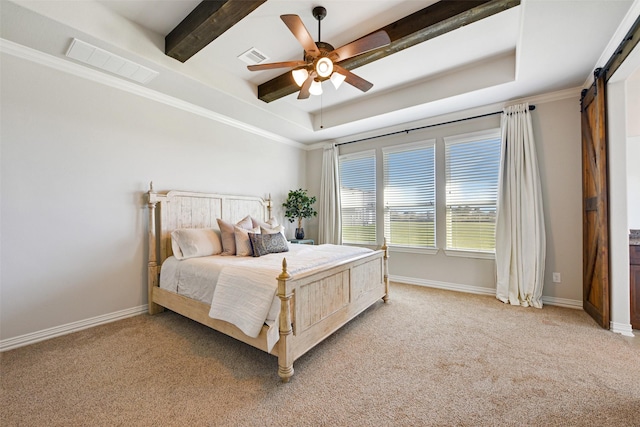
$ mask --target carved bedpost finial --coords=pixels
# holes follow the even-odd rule
[[[148,206],[150,210],[150,221],[154,220],[153,216],[155,215],[154,213],[156,202],[157,204],[157,195],[154,191],[153,186],[153,182],[151,181],[149,186],[150,188],[148,192],[147,193],[147,198]]]
[[[278,280],[285,280],[290,278],[291,277],[289,273],[287,271],[287,263],[286,258],[283,258],[282,265],[282,273],[278,276]]]
[[[283,258],[282,265],[282,273],[277,277],[278,283],[277,295],[280,300],[280,311],[278,321],[280,338],[277,344],[278,348],[278,374],[281,378],[283,382],[288,382],[290,377],[294,374],[293,364],[294,360],[293,343],[291,342],[294,332],[294,327],[292,316],[293,307],[292,304],[293,289],[288,290],[289,284],[287,280],[291,277],[287,271],[287,263],[286,258]]]
[[[388,258],[388,249],[386,237],[384,238],[383,239],[383,243],[380,249],[384,251],[384,254],[385,258]]]
[[[381,248],[384,252],[383,259],[383,268],[384,270],[383,277],[385,289],[385,294],[382,299],[386,304],[389,300],[389,270],[388,266],[389,258],[389,252],[387,244],[386,238],[383,239],[383,244]]]

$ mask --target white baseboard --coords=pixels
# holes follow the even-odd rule
[[[615,333],[618,333],[624,336],[634,337],[633,330],[631,324],[624,324],[611,321],[610,324],[610,330]]]
[[[548,305],[559,306],[569,308],[583,310],[583,300],[575,300],[555,297],[543,296],[542,299],[543,303]]]
[[[87,319],[4,340],[0,340],[0,352],[6,351],[63,335],[141,314],[148,311],[148,305],[145,305]],[[389,281],[454,291],[485,295],[495,295],[495,290],[477,286],[445,282],[390,275]],[[582,309],[582,301],[542,296],[545,304],[577,309]],[[627,336],[634,336],[630,324],[623,324],[611,322],[611,331]]]
[[[470,285],[421,279],[400,276],[390,275],[389,277],[390,281],[428,287],[483,295],[488,295],[495,296],[495,289],[488,288]],[[544,304],[576,309],[582,309],[582,301],[560,298],[543,296],[542,300]]]
[[[483,287],[446,282],[442,282],[408,277],[392,275],[389,276],[390,281],[408,284],[428,287],[462,292],[485,295],[495,295],[495,290],[490,289]]]
[[[148,305],[145,305],[119,311],[55,327],[3,340],[0,340],[0,352],[6,351],[56,337],[68,334],[88,328],[135,316],[144,313],[148,311]]]

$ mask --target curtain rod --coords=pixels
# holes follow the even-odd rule
[[[384,134],[360,139],[336,144],[338,146],[375,139],[379,138],[403,133],[408,133],[412,131],[420,130],[428,128],[433,127],[460,122],[468,120],[481,118],[499,114],[503,113],[503,111],[499,111],[495,112],[479,115],[460,119],[435,124],[427,125],[399,131],[392,132]],[[529,111],[535,110],[535,105],[529,105]]]

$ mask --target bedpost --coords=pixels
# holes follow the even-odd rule
[[[270,192],[267,201],[267,206],[268,214],[267,221],[271,219],[272,217],[272,210],[271,199],[271,195]]]
[[[158,287],[158,280],[159,272],[157,263],[156,224],[156,212],[155,208],[157,203],[157,193],[154,192],[152,181],[150,184],[150,189],[148,193],[149,222],[148,239],[149,247],[148,276],[148,312],[153,315],[163,311],[163,307],[153,302],[153,288]]]
[[[278,374],[281,378],[283,382],[288,382],[290,378],[294,373],[293,362],[292,345],[290,341],[292,337],[291,306],[291,300],[292,294],[287,291],[287,280],[291,277],[287,270],[287,265],[286,258],[283,258],[282,265],[282,273],[277,277],[278,283],[278,296],[281,301],[281,306],[279,318],[279,328],[280,338],[278,342],[278,366],[279,364]]]
[[[389,281],[388,266],[389,252],[388,247],[386,242],[386,238],[384,238],[383,244],[381,248],[384,252],[383,262],[384,266],[384,276],[385,294],[382,299],[386,304],[389,299]]]

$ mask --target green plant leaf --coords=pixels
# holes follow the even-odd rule
[[[313,209],[312,205],[316,202],[316,196],[308,197],[307,190],[301,189],[289,191],[286,201],[282,205],[285,209],[285,217],[292,223],[297,219],[299,222],[303,219],[317,216],[317,212]]]

